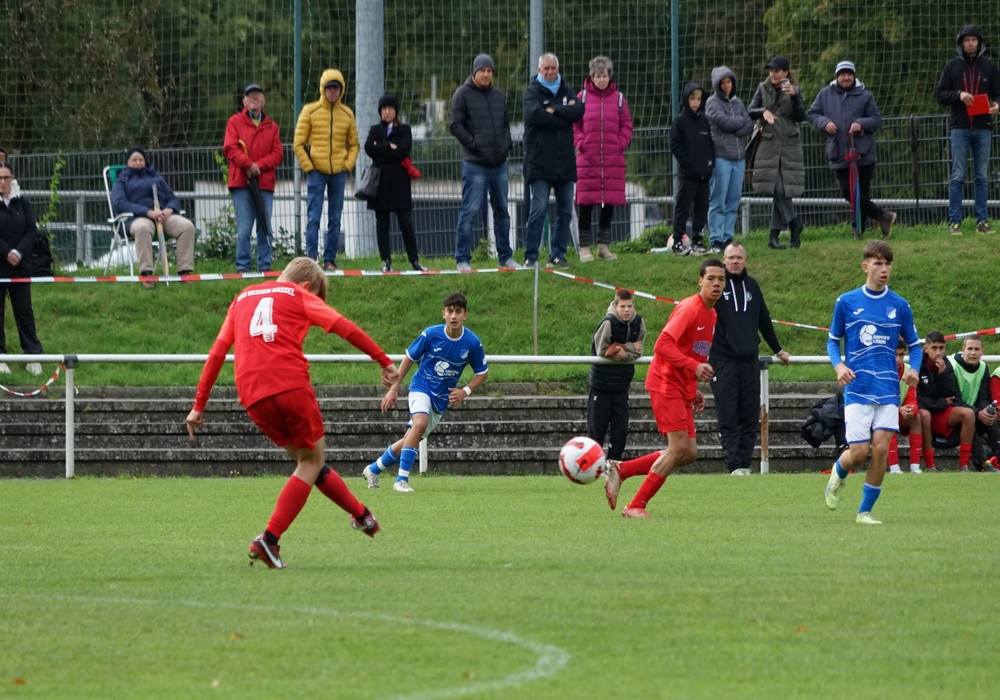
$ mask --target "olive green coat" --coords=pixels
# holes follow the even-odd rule
[[[754,193],[773,196],[778,172],[781,171],[785,196],[790,197],[801,196],[805,188],[805,170],[799,123],[807,119],[800,89],[796,86],[794,95],[789,96],[772,84],[769,79],[759,84],[748,107],[749,116],[763,125],[762,139],[757,151],[752,178]],[[778,117],[772,126],[762,119],[765,108]]]

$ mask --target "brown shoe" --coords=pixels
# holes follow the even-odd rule
[[[604,260],[617,260],[617,256],[610,251],[607,244],[599,243],[598,245],[597,258]]]
[[[151,290],[155,288],[156,284],[155,280],[152,279],[154,273],[150,272],[141,272],[139,277],[143,278],[142,283],[143,288],[147,290]]]
[[[886,210],[878,220],[879,225],[881,230],[883,239],[888,239],[892,233],[892,226],[897,218],[897,214],[894,212]]]
[[[335,272],[339,270],[338,269],[335,263],[331,262],[326,262],[324,265],[324,270],[331,272]]]

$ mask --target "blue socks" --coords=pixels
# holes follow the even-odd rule
[[[368,469],[375,474],[380,474],[382,470],[389,468],[399,462],[399,457],[393,452],[391,443],[382,455],[374,462],[368,465]]]
[[[409,476],[414,462],[416,460],[419,453],[418,449],[410,447],[402,447],[401,454],[399,460],[399,467],[397,481],[408,481]]]
[[[846,479],[848,475],[848,472],[844,471],[841,466],[839,456],[833,467],[839,479]]]
[[[863,486],[863,491],[861,504],[858,511],[859,513],[866,512],[871,512],[875,503],[879,496],[882,488],[878,486],[873,486],[866,483]]]

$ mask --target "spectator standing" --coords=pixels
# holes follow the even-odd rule
[[[875,133],[881,127],[881,117],[873,96],[856,77],[855,63],[845,59],[836,64],[834,80],[820,91],[808,111],[808,118],[815,128],[826,135],[826,152],[830,168],[836,175],[842,197],[848,201],[852,199],[850,183],[850,162],[847,157],[852,148],[856,151],[861,214],[863,219],[872,218],[878,223],[883,238],[890,238],[896,213],[883,209],[870,200],[870,192],[876,161]],[[852,224],[855,239],[864,235],[852,213]]]
[[[954,371],[960,394],[964,402],[972,408],[975,414],[975,430],[974,447],[978,438],[981,449],[973,449],[976,468],[983,468],[987,471],[994,471],[998,469],[987,461],[991,456],[1000,460],[1000,425],[996,408],[990,409],[993,400],[990,391],[990,372],[987,364],[981,360],[983,353],[983,340],[978,336],[964,337],[961,352],[946,357]]]
[[[318,234],[325,196],[327,200],[327,229],[324,240],[323,263],[325,271],[337,271],[336,260],[340,243],[341,220],[347,175],[354,168],[360,149],[357,128],[353,111],[343,102],[346,91],[346,81],[338,69],[328,69],[322,72],[319,85],[320,99],[304,106],[299,116],[294,135],[293,150],[307,179],[307,216],[306,239],[307,255],[318,261]]]
[[[458,139],[463,149],[462,180],[462,201],[457,223],[455,256],[457,269],[461,271],[471,270],[471,260],[474,247],[473,228],[477,213],[484,209],[487,194],[493,214],[493,223],[499,266],[510,268],[521,268],[514,258],[510,240],[510,217],[508,209],[508,165],[507,158],[512,142],[505,95],[494,85],[495,63],[488,54],[479,54],[473,60],[472,73],[453,95],[450,108],[450,132]]]
[[[703,244],[703,231],[707,223],[710,191],[710,179],[714,170],[715,156],[710,124],[704,114],[703,105],[703,91],[698,83],[691,82],[686,84],[682,92],[682,109],[671,125],[669,135],[671,152],[678,164],[679,187],[675,199],[675,209],[673,225],[673,252],[678,255],[704,255],[707,251]],[[689,249],[683,245],[689,214],[692,222],[692,232],[691,245]]]
[[[978,232],[986,234],[995,232],[988,219],[987,205],[988,195],[988,172],[992,135],[992,119],[1000,110],[1000,73],[995,64],[986,57],[987,49],[977,25],[965,25],[959,30],[956,40],[958,55],[947,62],[933,93],[938,103],[950,107],[949,128],[951,155],[951,172],[949,184],[949,231],[951,235],[961,235],[962,206],[968,159],[971,152],[973,162],[974,208]]]
[[[530,193],[530,206],[526,224],[525,266],[536,266],[550,192],[555,192],[556,212],[551,231],[549,267],[570,268],[565,256],[569,241],[574,197],[574,185],[577,178],[573,125],[583,117],[584,107],[575,93],[560,75],[558,58],[553,53],[545,53],[538,59],[538,73],[530,82],[523,95],[524,131],[524,179]]]
[[[401,123],[399,116],[400,103],[394,95],[386,94],[378,100],[379,123],[372,125],[366,138],[364,146],[366,153],[379,168],[379,184],[375,199],[367,202],[367,208],[375,211],[377,244],[384,272],[391,271],[390,214],[395,213],[408,259],[414,270],[423,271],[427,269],[420,262],[416,235],[412,214],[411,174],[404,165],[412,167],[409,157],[412,147],[412,133],[409,125]]]
[[[708,219],[710,253],[723,254],[727,245],[733,241],[745,170],[745,138],[753,131],[753,123],[745,106],[736,93],[736,76],[726,65],[712,69],[712,93],[706,101],[706,114],[711,126],[711,133],[715,151],[715,163],[710,183]]]
[[[925,338],[917,388],[918,407],[930,413],[930,435],[953,440],[953,434],[957,427],[959,447],[958,465],[959,471],[966,472],[971,458],[973,440],[975,432],[975,411],[962,397],[955,372],[952,366],[945,358],[945,340],[942,333],[936,330],[928,333]],[[924,456],[928,472],[937,472],[932,440],[924,445]]]
[[[129,149],[127,156],[127,166],[118,174],[112,192],[112,205],[116,213],[132,212],[133,218],[126,221],[126,230],[134,236],[140,276],[148,278],[142,281],[144,289],[155,289],[155,283],[152,279],[154,266],[152,240],[157,224],[161,224],[166,235],[176,239],[178,274],[182,276],[192,274],[194,266],[195,229],[192,222],[179,214],[180,204],[175,194],[148,159],[144,150],[137,146]],[[159,211],[154,207],[157,200],[160,206]]]
[[[625,152],[631,141],[633,126],[627,103],[613,78],[613,63],[609,57],[597,56],[589,62],[589,74],[578,97],[584,108],[583,118],[573,124],[574,139],[577,155],[577,170],[576,203],[579,208],[580,260],[586,262],[593,261],[592,244],[592,218],[594,208],[600,208],[597,237],[597,255],[598,259],[613,260],[618,258],[608,249],[614,206],[625,206],[626,165]]]
[[[257,272],[269,272],[272,262],[272,236],[271,221],[277,168],[283,160],[283,150],[278,125],[263,111],[266,101],[263,90],[258,84],[250,84],[244,90],[243,109],[230,117],[227,123],[223,147],[223,152],[229,163],[228,186],[233,200],[237,227],[236,272],[241,273],[249,272],[251,264],[251,234],[256,224]]]
[[[0,278],[31,278],[31,254],[37,235],[36,219],[30,202],[22,196],[11,166],[5,160],[0,162]],[[7,354],[4,328],[5,298],[9,296],[21,347],[24,354],[43,354],[43,348],[37,336],[31,298],[31,283],[26,282],[0,284],[0,356]],[[38,376],[43,372],[39,362],[31,362],[26,365],[27,372]],[[0,361],[0,374],[10,374],[11,370],[5,362]]]
[[[838,508],[849,471],[863,466],[871,453],[856,522],[867,525],[880,525],[871,512],[879,496],[886,469],[889,444],[898,427],[900,395],[895,349],[901,336],[909,349],[911,368],[902,375],[905,383],[911,387],[919,380],[913,366],[919,366],[922,354],[909,303],[887,287],[893,263],[893,251],[885,241],[868,242],[863,249],[862,269],[867,277],[861,288],[840,295],[835,303],[827,344],[828,355],[844,394],[844,415],[848,448],[835,460],[825,492],[825,503],[831,511]],[[844,357],[841,356],[841,340],[844,346]]]
[[[629,394],[635,369],[634,362],[642,356],[646,330],[642,317],[636,312],[633,294],[629,290],[619,289],[608,309],[607,314],[597,327],[592,340],[591,355],[611,359],[611,364],[591,364],[589,374],[590,390],[588,400],[587,420],[588,436],[603,446],[610,426],[610,437],[606,454],[607,459],[621,460],[624,453],[629,424]]]
[[[807,119],[800,88],[791,72],[788,59],[778,55],[768,64],[769,78],[759,84],[748,107],[749,116],[755,121],[762,120],[763,137],[757,151],[752,178],[753,190],[758,194],[771,195],[773,200],[768,247],[778,249],[786,247],[779,240],[780,232],[788,228],[791,234],[790,247],[799,248],[803,227],[795,213],[792,198],[801,196],[805,188],[805,170],[799,123]]]
[[[750,465],[759,427],[760,405],[760,367],[758,357],[758,349],[761,335],[782,364],[788,365],[790,357],[782,348],[774,330],[771,317],[758,282],[746,271],[747,252],[741,243],[730,243],[725,250],[726,283],[722,296],[714,308],[717,314],[715,334],[709,356],[714,373],[711,384],[718,421],[719,435],[726,467],[733,476],[751,475]]]

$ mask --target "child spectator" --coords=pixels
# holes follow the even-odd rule
[[[945,342],[943,334],[938,331],[931,331],[926,335],[923,351],[923,360],[920,368],[917,395],[919,408],[930,413],[930,434],[953,442],[953,431],[959,428],[959,471],[966,472],[970,461],[975,425],[975,415],[973,409],[962,399],[953,367],[945,359]],[[924,446],[924,454],[927,472],[937,472],[932,442]]]
[[[702,90],[699,84],[692,82],[685,85],[682,95],[682,110],[671,126],[669,138],[671,152],[678,163],[679,186],[676,194],[672,251],[678,255],[703,255],[707,253],[702,241],[702,234],[707,222],[710,190],[710,181],[714,167],[715,153],[710,124],[702,108]],[[683,244],[689,213],[692,220],[692,237],[690,251]]]
[[[634,373],[634,361],[642,356],[646,330],[642,317],[635,312],[634,298],[630,290],[618,289],[604,319],[597,327],[592,340],[591,355],[613,359],[613,364],[591,364],[589,376],[590,386],[587,413],[587,435],[603,446],[610,425],[610,438],[606,452],[609,459],[621,460],[625,447],[629,423],[629,392]]]
[[[382,470],[398,463],[399,467],[394,492],[413,493],[408,479],[416,457],[420,440],[432,432],[448,408],[458,405],[486,380],[488,370],[484,350],[478,337],[464,326],[468,314],[466,296],[456,291],[445,296],[442,314],[444,324],[428,327],[407,349],[398,369],[398,376],[381,401],[382,412],[396,406],[399,386],[412,366],[418,363],[418,369],[409,388],[408,398],[410,421],[403,437],[388,447],[383,455],[364,469],[363,475],[367,480],[368,488],[379,488],[379,477]],[[471,366],[475,376],[462,389],[457,388],[457,384],[466,366]]]
[[[983,340],[978,336],[970,336],[963,339],[962,351],[946,358],[954,370],[962,398],[975,412],[975,434],[973,440],[973,466],[990,472],[998,471],[995,463],[1000,457],[1000,425],[990,390],[990,372],[986,363],[981,361],[983,353]]]
[[[920,411],[917,406],[916,387],[907,385],[902,379],[904,373],[911,368],[904,362],[909,349],[905,342],[901,337],[897,345],[896,353],[897,373],[900,379],[899,434],[909,436],[910,473],[921,473],[920,464],[924,439],[922,428],[929,425],[930,417],[928,411]],[[888,456],[889,473],[903,474],[899,464],[897,435],[895,433],[891,439]]]

